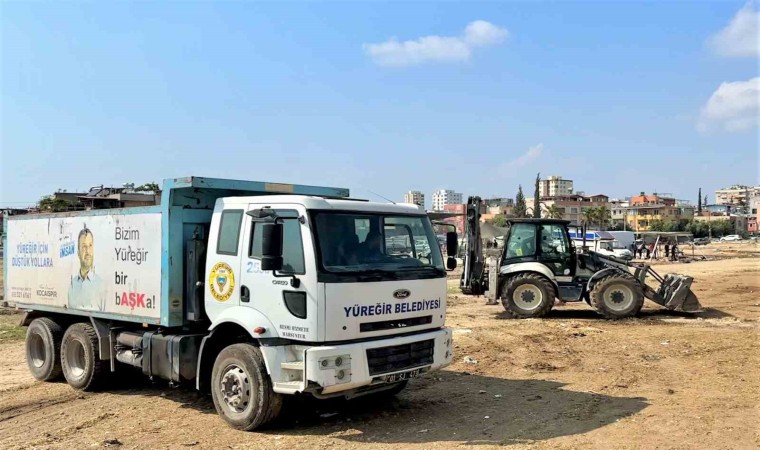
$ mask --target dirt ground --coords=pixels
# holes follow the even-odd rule
[[[486,306],[484,299],[458,295],[456,279],[450,280],[448,325],[455,330],[455,363],[445,370],[413,381],[405,392],[387,401],[320,402],[297,399],[288,404],[287,417],[272,430],[255,434],[230,430],[215,413],[209,397],[198,395],[190,388],[169,388],[164,382],[138,384],[141,377],[107,392],[91,394],[74,391],[64,383],[36,383],[26,371],[21,334],[12,329],[19,316],[0,315],[0,448],[178,448],[420,448],[436,448],[508,446],[517,449],[635,448],[640,449],[752,449],[760,447],[760,341],[760,258],[749,257],[663,266],[661,272],[671,271],[695,276],[694,289],[706,311],[695,315],[669,313],[648,302],[641,318],[615,322],[601,320],[584,304],[556,308],[545,320],[506,320],[500,306]],[[478,362],[466,364],[466,356]]]

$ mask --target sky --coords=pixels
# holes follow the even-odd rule
[[[384,202],[378,195],[402,202],[406,190],[423,190],[429,207],[433,190],[447,188],[469,195],[514,197],[519,184],[531,196],[536,173],[574,179],[576,190],[620,198],[644,192],[667,192],[695,203],[699,187],[713,199],[713,190],[732,184],[760,184],[758,112],[760,103],[758,2],[709,1],[601,2],[274,2],[125,2],[106,4],[79,2],[1,2],[0,11],[0,207],[26,207],[58,189],[83,190],[95,185],[139,184],[176,177],[200,176],[345,187],[356,197]]]

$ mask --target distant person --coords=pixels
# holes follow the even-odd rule
[[[105,286],[103,280],[93,271],[94,265],[94,238],[91,230],[85,226],[79,233],[77,247],[80,266],[77,274],[72,277],[68,293],[68,307],[72,309],[105,311]]]
[[[664,247],[665,249],[665,254],[666,260],[670,255],[670,245],[668,241],[667,240]]]
[[[674,243],[671,248],[671,261],[678,261],[678,250],[677,243]]]

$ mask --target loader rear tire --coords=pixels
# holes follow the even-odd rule
[[[98,353],[98,338],[95,330],[90,323],[73,323],[66,331],[61,342],[61,363],[64,376],[69,385],[77,389],[85,391],[94,391],[103,388],[110,374],[110,362],[106,360],[101,360]]]
[[[590,293],[591,305],[599,314],[608,319],[621,319],[636,316],[642,308],[644,301],[644,295],[642,287],[634,278],[620,274],[614,273],[603,277],[593,285]]]
[[[52,381],[60,378],[62,374],[60,351],[61,344],[64,331],[60,324],[49,318],[44,317],[33,320],[27,330],[25,342],[25,349],[27,364],[31,373],[36,380],[43,381]]]
[[[504,284],[501,297],[503,306],[508,316],[512,318],[536,318],[545,316],[552,308],[554,304],[556,295],[554,285],[545,277],[536,273],[522,273],[508,279]]]
[[[263,427],[276,419],[281,412],[283,401],[283,395],[273,392],[273,386],[268,374],[261,351],[255,345],[241,343],[231,345],[223,349],[216,358],[212,371],[211,387],[213,402],[218,413],[232,428],[245,431],[252,431]]]

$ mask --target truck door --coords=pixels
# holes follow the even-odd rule
[[[240,241],[241,231],[245,211],[243,207],[236,206],[225,206],[212,221],[209,237],[210,244],[207,253],[205,289],[205,305],[208,316],[213,319],[219,313],[229,307],[233,307],[239,304],[238,276],[239,276],[241,245]]]
[[[271,208],[283,221],[283,270],[275,275],[272,271],[261,271],[262,242],[261,227],[247,215],[243,229],[243,254],[240,271],[240,304],[260,311],[278,328],[274,330],[280,337],[297,340],[317,341],[318,298],[314,250],[308,226],[306,222],[306,211],[302,206],[290,204],[249,204],[249,211],[264,207]]]

